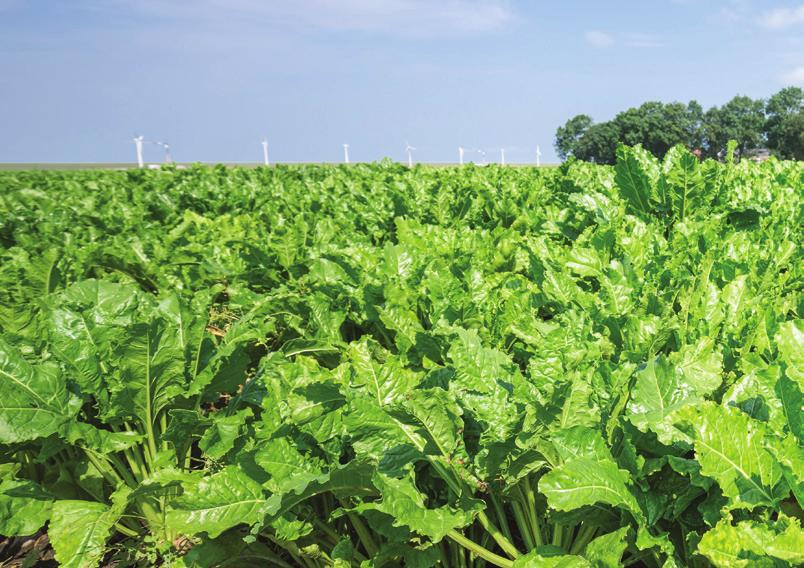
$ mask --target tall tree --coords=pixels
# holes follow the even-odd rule
[[[804,142],[804,90],[798,87],[786,87],[765,101],[744,96],[737,96],[721,107],[713,107],[705,112],[702,106],[694,100],[685,105],[681,103],[664,103],[653,101],[623,111],[607,122],[596,123],[587,115],[576,115],[556,131],[555,146],[561,159],[572,155],[579,159],[601,163],[613,163],[618,142],[633,145],[641,144],[647,150],[660,157],[678,143],[692,149],[701,147],[706,157],[716,157],[726,148],[729,140],[737,140],[737,148],[742,152],[766,145],[779,157],[785,159],[802,159],[802,146]]]
[[[712,107],[704,116],[705,139],[708,156],[714,156],[727,147],[728,140],[735,140],[738,144],[738,149],[742,152],[749,149],[760,147],[764,142],[764,127],[765,123],[764,104],[762,100],[755,100],[745,96],[737,96],[721,107]]]
[[[786,159],[804,160],[804,110],[800,110],[799,112],[786,116],[782,121],[779,128],[778,140],[779,156]]]
[[[704,142],[704,109],[697,101],[693,100],[688,103],[686,111],[686,119],[685,128],[687,135],[689,148],[703,148]]]
[[[801,114],[804,103],[804,90],[798,87],[787,87],[770,97],[767,102],[765,109],[766,117],[765,128],[768,146],[777,156],[784,158],[792,158],[795,154],[795,126],[801,122],[795,117]],[[799,133],[804,135],[804,131]]]
[[[576,155],[577,146],[579,141],[592,125],[593,121],[591,117],[584,114],[573,117],[562,126],[557,129],[554,146],[561,159],[565,159],[572,155]]]
[[[620,133],[616,125],[613,121],[608,121],[590,126],[582,137],[581,137],[576,145],[573,155],[579,159],[587,161],[591,161],[599,163],[612,164],[616,161],[615,151],[620,137]]]

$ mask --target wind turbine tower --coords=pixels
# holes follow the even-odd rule
[[[267,139],[264,138],[261,143],[262,144],[263,152],[264,163],[265,167],[270,165],[268,148],[268,143]]]
[[[133,141],[135,144],[138,168],[143,168],[144,166],[143,151],[143,147],[144,137],[141,135],[134,138]]]
[[[156,142],[156,144],[161,146],[164,148],[165,152],[165,156],[164,160],[166,164],[168,164],[173,163],[172,154],[171,156],[170,146],[168,143],[164,142]]]
[[[411,146],[409,143],[406,143],[406,150],[408,161],[408,167],[411,168],[413,167],[412,152],[414,150],[416,150],[416,148]]]
[[[350,163],[349,156],[349,144],[343,144],[344,154],[344,163],[348,164]]]

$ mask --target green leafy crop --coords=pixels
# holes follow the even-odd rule
[[[804,168],[800,162],[702,163],[680,146],[659,162],[643,149],[621,146],[613,168],[571,161],[556,169],[403,167],[387,162],[372,165],[88,172],[5,172],[0,181],[0,535],[17,537],[46,532],[59,564],[76,567],[117,566],[485,567],[709,567],[795,566],[804,563],[802,386],[804,382],[801,233]]]

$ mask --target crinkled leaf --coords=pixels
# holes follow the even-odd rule
[[[477,511],[483,508],[482,501],[470,500],[460,503],[457,508],[446,505],[432,509],[427,507],[424,496],[417,488],[414,481],[410,475],[400,479],[387,476],[381,473],[376,473],[372,480],[382,496],[381,500],[362,504],[357,507],[357,511],[376,510],[387,514],[394,518],[394,526],[407,526],[413,531],[430,538],[435,542],[441,541],[449,531],[461,528],[471,523]]]
[[[780,520],[768,524],[754,521],[742,521],[732,525],[729,518],[724,518],[711,530],[705,533],[698,546],[698,551],[705,556],[717,567],[730,568],[753,566],[764,566],[761,560],[779,559],[791,565],[800,565],[804,563],[804,533],[797,519],[781,515]],[[769,566],[777,563],[767,562]]]
[[[653,195],[653,178],[658,169],[653,158],[640,148],[631,148],[621,145],[616,149],[615,181],[621,195],[625,200],[630,210],[638,215],[645,215],[652,210],[651,202]]]
[[[254,458],[256,463],[271,476],[271,480],[264,485],[273,492],[280,493],[288,490],[297,485],[300,480],[311,481],[320,476],[322,472],[316,460],[300,453],[295,445],[285,438],[276,438],[262,443],[256,453]]]
[[[695,408],[685,408],[674,417],[677,422],[682,422],[693,440],[696,458],[701,465],[701,473],[716,480],[724,494],[730,499],[732,507],[753,508],[760,505],[775,506],[789,492],[782,478],[782,471],[777,461],[765,448],[763,442],[766,432],[763,424],[750,418],[739,410],[706,402]]]
[[[199,447],[205,456],[214,459],[220,459],[233,448],[236,440],[240,435],[247,419],[253,415],[251,409],[247,408],[230,416],[214,416],[212,423],[206,430],[199,441]]]
[[[578,458],[556,467],[541,478],[538,489],[547,497],[548,504],[553,508],[562,511],[569,511],[588,505],[603,503],[626,508],[638,519],[642,519],[642,513],[635,499],[628,489],[629,476],[626,471],[618,469],[617,465],[611,460],[599,461],[586,458]]]
[[[127,503],[127,489],[116,493],[112,498],[112,505],[96,502],[72,500],[59,500],[54,503],[48,531],[49,538],[60,566],[72,568],[95,568],[105,553],[106,543],[112,532],[113,527],[123,513]]]
[[[28,480],[5,479],[0,485],[0,534],[7,536],[21,536],[35,534],[50,517],[53,504],[53,496],[36,483]]]
[[[224,531],[240,524],[254,524],[262,520],[267,511],[266,497],[260,484],[252,479],[236,466],[229,466],[221,471],[202,479],[186,488],[184,494],[172,501],[167,513],[167,526],[181,534],[190,535],[206,532],[211,538],[215,538]]]
[[[674,427],[669,417],[675,411],[683,407],[695,404],[720,385],[720,357],[712,351],[710,340],[706,340],[694,348],[683,350],[675,357],[676,365],[668,358],[660,356],[650,361],[636,373],[636,380],[627,409],[627,415],[630,421],[642,431],[652,430],[663,443],[668,444],[684,437]]]
[[[615,531],[598,537],[591,541],[585,548],[584,555],[589,561],[594,568],[617,568],[621,565],[622,557],[628,545],[627,538],[629,527],[623,527]]]
[[[20,353],[17,349],[0,338],[0,388],[2,392],[0,399],[0,442],[11,444],[46,437],[58,431],[60,427],[75,416],[79,408],[76,400],[67,391],[66,384],[58,368],[52,364],[31,365]]]

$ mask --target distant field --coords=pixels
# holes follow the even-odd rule
[[[116,170],[136,168],[136,164],[130,163],[0,163],[0,171],[29,170]],[[250,162],[226,162],[222,164],[228,167],[239,167],[252,168],[262,166],[262,163]],[[280,165],[323,164],[337,164],[333,162],[282,162]],[[434,167],[448,167],[457,166],[457,163],[422,163],[420,165]],[[506,165],[513,167],[536,167],[531,163],[512,163]],[[543,164],[539,167],[546,168],[555,167],[559,164]],[[176,163],[180,166],[190,166],[199,162],[193,163]],[[214,162],[206,162],[205,165],[214,165]]]

